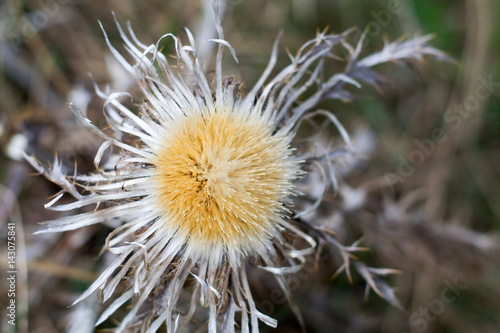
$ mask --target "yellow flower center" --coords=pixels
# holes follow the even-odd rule
[[[156,196],[165,213],[165,222],[205,248],[215,245],[221,245],[231,249],[250,250],[266,241],[275,227],[283,208],[282,200],[290,194],[292,181],[296,176],[296,163],[291,161],[287,138],[283,136],[273,135],[270,122],[259,115],[244,115],[233,110],[199,112],[180,117],[173,122],[172,129],[166,134],[155,160]]]

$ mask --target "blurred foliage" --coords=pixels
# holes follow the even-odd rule
[[[251,87],[267,63],[273,43],[282,29],[278,69],[288,63],[287,49],[292,53],[317,32],[326,28],[337,33],[356,25],[358,38],[367,26],[366,54],[381,48],[385,38],[392,40],[404,35],[435,33],[433,45],[448,53],[458,64],[430,62],[403,67],[396,64],[382,68],[388,80],[378,91],[366,89],[358,92],[363,98],[353,103],[328,102],[322,107],[332,110],[353,134],[360,125],[374,132],[378,151],[368,158],[366,166],[346,176],[346,183],[355,187],[377,180],[384,183],[388,172],[397,174],[402,160],[420,147],[415,143],[431,138],[435,129],[443,129],[447,136],[411,174],[389,190],[371,191],[366,210],[348,215],[338,232],[346,243],[355,241],[359,234],[365,235],[365,245],[373,249],[365,259],[373,266],[402,269],[403,273],[392,281],[407,312],[403,313],[373,295],[364,302],[364,286],[361,278],[354,276],[351,284],[343,273],[333,282],[330,278],[339,262],[332,258],[333,265],[321,263],[317,271],[300,278],[302,284],[294,291],[310,332],[498,332],[500,326],[499,287],[500,269],[498,252],[484,246],[486,237],[498,240],[500,225],[500,140],[500,86],[496,85],[486,99],[481,99],[457,129],[445,120],[445,112],[463,105],[475,92],[481,79],[500,82],[500,25],[500,2],[492,0],[379,0],[375,1],[325,0],[228,0],[224,23],[226,37],[238,54],[239,66],[227,54],[225,71]],[[23,133],[29,140],[30,148],[42,161],[51,161],[56,150],[70,173],[76,160],[80,172],[91,172],[93,155],[99,144],[76,123],[66,104],[76,86],[92,93],[91,73],[100,86],[110,81],[119,86],[121,79],[111,72],[105,60],[109,55],[97,21],[101,21],[114,45],[121,45],[111,10],[120,22],[130,21],[139,39],[149,45],[166,33],[182,34],[181,26],[196,31],[203,14],[200,1],[58,0],[5,0],[0,5],[1,34],[0,139],[0,177],[18,198],[25,230],[29,275],[18,287],[29,291],[29,318],[18,317],[21,329],[27,320],[31,332],[63,332],[70,319],[68,306],[106,264],[106,258],[97,259],[102,242],[111,229],[103,225],[58,235],[30,235],[39,228],[37,222],[59,216],[42,208],[48,197],[58,190],[40,177],[31,177],[22,162],[12,161],[5,152],[16,133]],[[277,331],[263,326],[263,332],[299,332],[298,323],[287,304],[275,301],[272,315],[280,321]],[[252,280],[260,303],[269,299],[269,291],[277,288],[264,273],[256,273]],[[91,94],[88,110],[89,116],[99,124],[103,101]],[[442,294],[451,281],[465,287],[449,304],[442,301]],[[398,208],[405,212],[399,220],[390,223],[380,219],[380,212]],[[171,43],[165,41],[165,54],[171,50]],[[421,311],[432,311],[425,321]],[[1,286],[2,305],[6,294]]]

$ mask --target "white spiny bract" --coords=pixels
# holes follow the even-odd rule
[[[152,333],[165,324],[167,332],[181,331],[189,326],[199,304],[208,308],[208,332],[234,332],[235,324],[244,332],[259,332],[259,321],[276,328],[276,320],[260,312],[253,299],[247,277],[247,257],[256,258],[259,267],[274,275],[301,322],[300,313],[287,287],[285,275],[299,271],[307,256],[316,251],[319,243],[338,250],[346,263],[339,269],[349,271],[351,261],[373,290],[397,305],[393,290],[376,278],[392,271],[372,269],[353,259],[349,254],[361,249],[357,245],[343,246],[320,227],[306,223],[300,219],[323,204],[323,194],[308,204],[293,206],[291,201],[310,197],[306,187],[300,188],[300,178],[317,172],[323,180],[323,193],[329,186],[336,187],[335,164],[339,155],[353,153],[349,135],[332,113],[315,108],[324,99],[350,100],[351,95],[344,86],[360,87],[360,81],[375,85],[379,77],[370,68],[382,62],[431,55],[442,58],[443,54],[426,44],[429,38],[423,37],[387,44],[381,52],[359,59],[363,41],[352,47],[346,41],[352,30],[336,35],[322,32],[301,47],[288,66],[271,76],[277,61],[278,43],[274,44],[269,63],[252,89],[244,92],[233,78],[223,76],[222,63],[224,49],[228,48],[237,62],[235,51],[224,38],[221,25],[216,21],[219,38],[209,42],[218,43],[215,74],[208,75],[192,34],[186,29],[187,45],[171,34],[161,37],[174,39],[176,58],[170,62],[157,45],[145,45],[138,41],[129,25],[127,33],[117,24],[131,63],[113,47],[105,34],[107,43],[112,53],[135,80],[142,93],[143,101],[136,110],[130,110],[121,101],[129,93],[121,92],[107,94],[96,87],[97,94],[105,99],[104,115],[113,135],[104,133],[72,104],[71,108],[79,120],[104,141],[95,158],[96,174],[67,176],[62,173],[58,161],[46,168],[33,157],[25,156],[32,166],[63,189],[46,207],[58,211],[67,211],[96,204],[100,209],[44,222],[47,228],[40,232],[58,232],[76,229],[113,219],[122,222],[106,239],[105,248],[117,257],[75,303],[96,292],[103,303],[111,298],[120,282],[126,278],[125,291],[110,303],[95,325],[100,324],[126,303],[131,303],[127,314],[120,322],[116,332],[125,332],[133,326]],[[314,118],[327,119],[339,132],[346,146],[328,150],[311,140],[301,140],[300,148],[295,140],[298,129],[304,120],[314,124]],[[335,58],[334,48],[349,53],[344,72],[328,77],[324,73],[325,64]],[[184,297],[187,280],[192,282],[186,308],[178,309]],[[55,205],[66,192],[75,199],[72,203]],[[235,312],[240,312],[239,323],[235,322]],[[296,206],[307,207],[302,211],[295,211]]]

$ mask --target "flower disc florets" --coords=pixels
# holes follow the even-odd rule
[[[155,192],[158,203],[165,211],[165,222],[171,229],[178,229],[178,233],[188,239],[193,252],[197,252],[199,257],[218,247],[220,250],[252,253],[261,252],[270,244],[269,238],[274,234],[279,215],[284,209],[282,201],[291,195],[293,181],[297,175],[297,164],[291,158],[291,152],[288,146],[290,139],[286,135],[273,134],[270,120],[256,112],[246,113],[240,112],[236,106],[219,109],[209,108],[201,110],[186,110],[185,114],[176,116],[165,132],[152,163],[156,166],[154,177],[156,185]]]

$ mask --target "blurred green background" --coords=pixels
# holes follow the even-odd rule
[[[420,0],[366,1],[288,0],[262,1],[228,0],[223,23],[226,38],[238,53],[239,65],[226,55],[225,74],[234,76],[248,88],[258,79],[269,58],[273,42],[282,30],[278,69],[288,64],[287,49],[293,54],[302,44],[327,27],[330,32],[338,33],[354,26],[358,37],[367,27],[367,42],[362,53],[368,54],[382,48],[385,40],[431,33],[436,36],[430,44],[449,54],[457,63],[446,63],[430,60],[419,63],[382,65],[379,70],[389,80],[377,90],[367,88],[356,92],[360,99],[352,103],[328,102],[320,106],[333,111],[351,133],[369,133],[376,147],[366,159],[364,166],[345,175],[345,183],[355,189],[363,189],[368,199],[363,207],[343,212],[343,222],[335,229],[341,242],[349,243],[364,235],[364,244],[372,250],[361,259],[373,266],[401,269],[402,274],[387,280],[394,286],[406,312],[399,311],[373,294],[365,300],[363,279],[355,275],[351,284],[344,274],[332,281],[338,260],[322,263],[316,271],[307,271],[299,276],[300,286],[294,290],[309,332],[465,332],[500,332],[500,267],[499,263],[500,187],[500,24],[500,2],[492,0]],[[75,310],[66,308],[93,280],[105,264],[104,259],[95,260],[110,228],[95,226],[65,234],[32,236],[39,221],[61,216],[43,209],[48,197],[59,190],[41,177],[30,177],[31,170],[22,162],[14,160],[23,146],[43,161],[52,161],[55,150],[69,171],[77,161],[79,173],[90,172],[99,142],[77,124],[65,102],[88,104],[88,115],[102,126],[102,101],[94,95],[89,72],[101,86],[108,82],[114,87],[126,87],[127,82],[114,67],[97,21],[101,21],[114,45],[121,45],[111,11],[122,24],[129,20],[140,41],[150,44],[166,33],[180,34],[183,26],[196,32],[203,19],[203,9],[200,1],[62,0],[4,1],[0,5],[0,73],[0,178],[3,184],[0,215],[2,240],[6,237],[6,220],[20,220],[18,246],[28,254],[19,256],[19,289],[18,331],[23,332],[61,332],[66,330]],[[279,320],[278,330],[262,327],[262,332],[299,332],[298,324],[288,305],[278,296],[267,313]],[[252,279],[258,304],[265,305],[274,286],[270,276],[256,272]],[[426,156],[405,171],[403,164],[418,156]],[[1,300],[3,305],[7,286],[2,284]],[[435,130],[446,134],[434,141]],[[2,317],[2,329],[9,329]],[[171,45],[165,42],[166,53]]]

